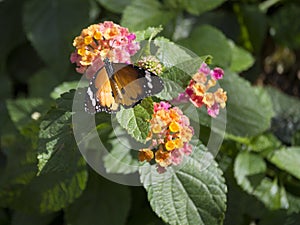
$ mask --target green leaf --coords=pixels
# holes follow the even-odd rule
[[[193,64],[190,62],[196,62],[193,60],[199,60],[200,63],[201,59],[196,55],[188,49],[187,49],[172,42],[165,38],[161,37],[154,39],[154,44],[158,47],[159,47],[156,53],[156,56],[165,67],[169,68],[174,67],[174,66],[179,68],[186,72],[191,72],[191,70],[195,72],[193,69],[198,66],[199,69],[200,65],[201,64],[198,65]],[[191,66],[192,64],[192,67],[188,67]]]
[[[18,198],[12,203],[13,207],[28,212],[35,212],[46,213],[60,210],[71,203],[80,196],[85,187],[87,178],[87,174],[85,162],[79,153],[73,151],[75,149],[67,149],[51,159],[56,163],[50,161],[49,166],[47,164],[44,168],[43,173],[31,181],[24,189]]]
[[[54,88],[54,89],[51,93],[51,95],[50,93],[51,98],[56,99],[58,99],[63,93],[68,92],[72,89],[76,89],[79,84],[78,81],[72,81],[70,82],[64,82],[58,86]],[[82,83],[84,82],[81,82],[80,85],[84,85]]]
[[[211,26],[207,25],[202,25],[193,29],[190,35],[187,39],[180,40],[179,43],[188,48],[193,50],[196,54],[201,55],[213,55],[213,64],[220,66],[224,68],[228,68],[232,60],[232,50],[227,38],[225,36],[221,31]],[[175,56],[180,56],[180,53]]]
[[[78,150],[73,134],[71,118],[72,113],[58,108],[52,108],[43,119],[40,126],[38,153],[38,161],[39,172],[37,177],[33,179],[29,185],[23,190],[19,198],[14,201],[14,206],[23,210],[29,210],[43,213],[60,210],[80,196],[86,185],[87,177],[86,165],[84,160]]]
[[[223,79],[218,81],[220,85],[227,93],[228,98],[226,107],[227,113],[227,119],[226,132],[238,136],[242,137],[247,136],[254,136],[259,134],[266,130],[270,127],[271,118],[273,115],[272,103],[271,102],[268,95],[261,89],[251,87],[249,82],[235,74],[225,70],[225,75]]]
[[[148,136],[149,130],[149,122],[147,122],[151,119],[152,113],[149,113],[149,104],[145,103],[141,103],[143,104],[139,104],[133,108],[125,109],[120,110],[116,115],[116,117],[120,125],[134,138],[138,141],[144,143],[147,136]],[[142,102],[151,101],[153,101],[149,98],[142,100]]]
[[[185,0],[184,2],[183,0],[184,8],[190,13],[196,15],[200,15],[200,14],[213,9],[219,6],[224,2],[227,0],[200,0],[196,1],[190,0]]]
[[[140,171],[141,175],[141,180],[148,193],[148,198],[153,209],[159,217],[169,224],[196,224],[200,225],[209,224],[221,224],[224,216],[226,205],[226,194],[225,196],[226,189],[225,182],[221,172],[210,153],[204,151],[203,145],[202,147],[194,149],[194,153],[186,161],[183,167],[176,172],[171,168],[163,174],[158,174],[155,168],[150,166],[143,166]]]
[[[264,160],[261,156],[248,152],[240,152],[236,158],[234,165],[234,175],[238,183],[247,193],[255,196],[261,201],[269,208],[273,210],[282,208],[287,209],[289,205],[284,187],[278,185],[277,179],[271,180],[265,176],[266,169],[266,164]]]
[[[31,143],[22,136],[14,134],[12,137],[8,137],[6,142],[4,138],[4,134],[1,138],[1,149],[6,155],[6,160],[5,169],[1,170],[0,183],[0,205],[5,207],[12,206],[12,202],[19,196],[21,192],[31,181],[35,176],[37,172],[37,166],[36,151],[32,148]]]
[[[65,209],[65,217],[67,224],[74,225],[92,224],[94,225],[98,224],[105,225],[116,225],[125,224],[128,214],[130,207],[130,193],[128,187],[108,181],[100,177],[99,175],[92,172],[89,177],[89,179],[86,190],[83,193],[74,203]]]
[[[131,0],[121,0],[123,1],[117,0],[97,0],[101,5],[110,11],[116,13],[122,13],[125,7],[131,3],[133,1]]]
[[[138,144],[135,140],[128,136],[127,132],[119,126],[118,127],[114,126],[114,130],[113,134],[109,138],[108,142],[111,146],[110,149],[109,154],[105,155],[103,159],[105,168],[108,173],[118,173],[127,174],[137,172],[139,167],[139,162],[137,158],[138,151],[134,150]]]
[[[123,14],[121,22],[122,26],[128,27],[130,29],[134,31],[135,30],[141,30],[145,29],[150,26],[155,26],[164,25],[168,23],[174,16],[174,12],[170,11],[163,7],[163,6],[159,1],[155,0],[134,0],[130,5],[126,7],[123,13]]]
[[[90,15],[91,7],[91,3],[83,0],[67,0],[63,1],[57,0],[47,0],[43,1],[35,0],[30,0],[25,3],[24,10],[24,26],[27,37],[31,42],[35,49],[46,63],[48,67],[53,69],[53,71],[63,74],[65,73],[70,64],[69,57],[73,38],[74,40],[75,35],[79,35],[81,29],[91,21]]]
[[[266,150],[273,150],[281,146],[281,142],[272,134],[271,133],[267,133],[257,136],[256,136],[250,139],[249,146],[250,147],[252,151],[260,152]]]
[[[294,97],[286,94],[276,89],[269,86],[266,89],[272,101],[274,110],[276,115],[281,116],[289,116],[296,117],[294,118],[300,120],[300,102],[299,98]]]
[[[163,89],[160,93],[156,95],[157,97],[162,99],[165,100],[171,100],[177,97],[179,93],[181,93],[185,90],[175,82],[171,80],[167,79],[163,79],[164,84],[164,88]]]
[[[300,180],[300,175],[298,169],[299,169],[300,161],[300,147],[298,146],[299,147],[294,147],[284,148],[274,151],[268,156],[268,160],[279,168],[291,174]]]
[[[231,49],[232,55],[232,59],[230,67],[231,70],[235,72],[241,72],[250,68],[254,63],[254,59],[250,53],[242,48],[234,44],[234,42],[230,41],[229,42]]]
[[[298,213],[299,215],[300,209],[300,197],[298,196],[293,195],[289,193],[287,193],[287,196],[289,204],[288,213]]]
[[[259,182],[261,180],[258,180],[258,182],[252,183],[251,182],[247,177],[265,173],[267,168],[264,160],[261,156],[251,153],[245,151],[238,154],[234,164],[234,174],[237,180],[237,183],[245,190],[249,193],[250,193],[255,189]],[[260,178],[259,176],[258,179]]]
[[[240,224],[248,224],[255,219],[259,219],[263,217],[267,210],[261,202],[257,200],[253,195],[249,195],[238,186],[232,173],[233,173],[232,168],[232,163],[230,167],[224,174],[225,175],[226,183],[228,186],[228,196],[227,194],[228,200],[226,214],[224,223],[225,225]]]
[[[34,129],[38,129],[37,126],[39,126],[39,120],[42,114],[46,112],[47,109],[48,111],[49,106],[49,102],[39,98],[23,99],[20,98],[16,100],[8,100],[7,102],[7,106],[10,116],[12,120],[15,124],[17,128],[21,131],[22,134],[25,134],[30,135],[30,133],[35,132],[31,130]]]
[[[155,37],[159,33],[163,30],[162,26],[158,26],[160,27],[147,27],[145,30],[137,31],[134,32],[136,36],[136,41],[140,42],[141,41],[151,38],[151,39]]]

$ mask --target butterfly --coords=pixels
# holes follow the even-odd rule
[[[103,111],[109,113],[113,113],[119,111],[121,105],[125,108],[133,107],[146,97],[157,94],[163,90],[163,81],[160,77],[149,71],[131,64],[117,63],[110,62],[107,57],[104,61],[104,66],[97,71],[91,80],[87,89],[85,103],[85,111],[91,114]]]

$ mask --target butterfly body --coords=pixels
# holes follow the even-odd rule
[[[92,114],[104,111],[110,113],[117,112],[120,108],[120,104],[125,108],[130,108],[137,104],[144,98],[159,93],[163,88],[163,82],[161,78],[149,71],[133,65],[132,64],[118,63],[113,63],[106,59],[105,58],[103,67],[99,69],[91,80],[87,91],[85,105],[85,111]]]

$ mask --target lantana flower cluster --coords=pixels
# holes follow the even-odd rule
[[[138,66],[147,70],[157,75],[160,75],[162,73],[163,69],[163,67],[161,63],[155,56],[151,55],[147,56],[145,56],[140,59],[137,63],[137,67]]]
[[[167,167],[173,165],[178,165],[182,162],[184,155],[189,155],[192,151],[192,147],[189,143],[194,133],[192,126],[190,126],[189,120],[178,107],[173,107],[168,103],[163,101],[159,103],[154,103],[154,112],[150,121],[150,130],[148,140],[151,140],[151,145],[147,148],[139,150],[139,161],[155,162],[157,167],[157,171],[161,173],[165,172]]]
[[[77,72],[84,73],[89,66],[96,62],[101,62],[107,57],[111,61],[117,63],[130,63],[130,56],[134,55],[140,48],[139,43],[135,41],[136,37],[134,33],[130,33],[127,28],[122,27],[110,21],[104,21],[106,22],[91,25],[87,28],[82,30],[81,34],[74,39],[73,46],[77,49],[71,55],[70,59],[72,63],[76,63],[77,67]]]
[[[219,88],[213,92],[210,91],[211,88],[215,86],[218,80],[223,78],[224,72],[221,68],[217,67],[211,70],[206,63],[202,63],[198,71],[193,76],[189,83],[188,87],[185,89],[185,93],[183,95],[187,96],[194,105],[199,108],[205,105],[207,109],[207,113],[212,117],[216,117],[219,113],[220,108],[225,108],[227,99],[227,93],[221,88]]]

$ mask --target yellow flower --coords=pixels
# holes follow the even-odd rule
[[[174,122],[174,121],[170,123],[169,128],[170,131],[176,133],[174,132],[178,132],[180,129],[180,125],[176,122]]]
[[[208,106],[206,107],[210,107],[208,108],[212,107],[212,104],[213,106],[215,102],[214,95],[213,93],[205,93],[202,101],[203,101],[204,104]]]
[[[84,43],[87,45],[91,44],[93,40],[91,36],[86,36],[84,39]]]
[[[172,140],[170,140],[166,142],[165,146],[166,150],[170,151],[174,150],[176,146],[174,141]]]
[[[100,32],[97,31],[95,32],[93,37],[97,40],[103,39],[102,38],[102,36]]]

